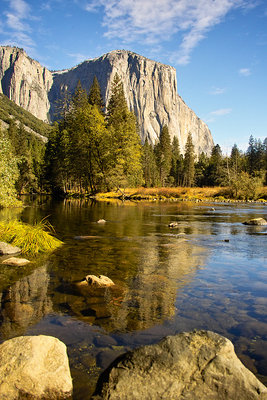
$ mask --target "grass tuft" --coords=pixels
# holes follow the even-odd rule
[[[29,225],[16,220],[14,220],[7,223],[5,222],[0,222],[0,240],[11,244],[20,247],[23,254],[34,255],[38,253],[51,251],[54,250],[62,244],[63,242],[56,238],[51,234],[54,230],[52,226],[48,222],[43,220],[35,225]]]

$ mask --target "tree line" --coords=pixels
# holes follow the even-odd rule
[[[229,186],[232,197],[238,197],[241,190],[246,189],[250,196],[258,185],[267,184],[267,138],[263,141],[250,137],[247,151],[243,152],[234,145],[229,156],[224,156],[218,144],[214,146],[210,156],[203,153],[196,157],[191,133],[188,134],[184,152],[181,151],[179,142],[176,136],[171,140],[166,124],[161,130],[158,142],[154,146],[146,140],[142,146],[135,115],[129,111],[120,77],[116,74],[112,83],[110,101],[105,109],[99,85],[96,76],[88,94],[79,81],[73,96],[66,92],[58,105],[58,121],[51,127],[48,141],[45,145],[25,132],[22,123],[18,127],[11,119],[8,130],[2,130],[0,137],[0,173],[1,177],[0,192],[14,195],[15,188],[18,193],[37,192],[52,192],[56,194],[77,193],[95,193],[100,191],[119,190],[126,187],[143,186],[147,187],[182,186],[188,187],[195,186]]]

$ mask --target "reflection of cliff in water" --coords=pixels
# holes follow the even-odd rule
[[[52,304],[51,299],[47,296],[47,292],[49,281],[49,276],[47,272],[47,268],[45,266],[35,269],[29,276],[24,277],[8,288],[0,293],[0,302],[1,306],[0,313],[0,331],[1,339],[7,339],[19,335],[23,335],[29,326],[34,324],[41,320],[43,316],[52,310]]]
[[[110,332],[118,331],[123,332],[146,329],[173,317],[175,313],[175,301],[178,291],[190,283],[199,267],[205,262],[207,255],[207,250],[193,245],[183,237],[162,235],[155,235],[144,238],[133,238],[129,240],[113,241],[112,251],[106,243],[103,244],[103,254],[107,254],[105,247],[109,248],[109,267],[104,270],[104,263],[94,258],[94,271],[88,266],[88,273],[105,274],[112,278],[116,284],[115,288],[102,289],[93,292],[85,289],[78,290],[77,288],[72,291],[70,285],[59,285],[53,298],[54,308],[74,315],[85,322],[98,325]],[[71,249],[72,256],[75,260],[75,247]],[[58,270],[59,276],[62,272],[62,268]],[[61,282],[64,277],[57,276]],[[94,244],[90,241],[91,251]],[[68,277],[71,281],[70,268]],[[78,265],[76,260],[73,265]],[[77,279],[76,270],[75,279]]]

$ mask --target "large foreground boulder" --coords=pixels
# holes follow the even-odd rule
[[[53,337],[41,335],[39,336],[22,336],[8,340],[0,345],[0,400],[31,399],[37,400],[44,399],[48,400],[53,399],[67,399],[72,393],[72,384],[65,344]]]
[[[260,400],[267,399],[267,389],[240,361],[235,354],[233,344],[227,339],[210,331],[197,331],[167,337],[155,345],[145,346],[125,354],[117,358],[99,379],[94,399],[125,400],[171,399],[188,400]]]

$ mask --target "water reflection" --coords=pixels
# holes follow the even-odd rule
[[[109,332],[126,332],[144,329],[163,322],[173,317],[175,313],[175,302],[177,291],[190,283],[199,267],[205,263],[208,251],[201,247],[194,246],[185,239],[178,236],[155,235],[147,238],[133,237],[128,241],[111,238],[103,240],[92,240],[80,243],[68,250],[62,258],[62,251],[60,251],[60,257],[54,254],[53,261],[53,270],[57,271],[53,297],[54,308],[62,312],[69,313],[88,323],[99,325]],[[75,281],[90,273],[107,275],[116,283],[115,287],[90,291],[86,287],[79,288],[75,285]],[[70,257],[76,268],[72,269],[68,268]],[[93,254],[93,259],[89,256]]]
[[[4,290],[0,294],[0,334],[2,340],[24,334],[28,327],[38,322],[48,313],[52,310],[52,302],[47,293],[49,281],[49,277],[46,266],[43,266],[36,269],[29,275],[21,279],[11,286]]]
[[[46,267],[29,266],[15,271],[2,266],[0,271],[1,311],[1,334],[4,338],[20,334],[50,334],[58,337],[67,344],[75,386],[75,399],[89,399],[99,372],[120,353],[139,345],[152,343],[169,334],[196,329],[210,329],[224,335],[234,342],[237,353],[244,363],[266,384],[267,380],[267,311],[266,235],[258,235],[258,228],[241,225],[244,220],[254,217],[266,217],[266,207],[258,205],[215,205],[213,212],[209,205],[184,203],[169,204],[157,203],[101,203],[77,200],[58,202],[47,199],[36,199],[34,207],[25,207],[20,215],[24,222],[38,221],[47,216],[64,245],[47,258]],[[114,288],[92,292],[79,288],[74,284],[88,274],[102,274],[111,278],[116,284]],[[178,227],[172,230],[167,226],[172,221],[178,222]],[[107,220],[105,225],[96,224],[101,217]],[[89,236],[84,240],[76,240],[75,236]],[[266,233],[266,228],[260,227],[260,233]]]

